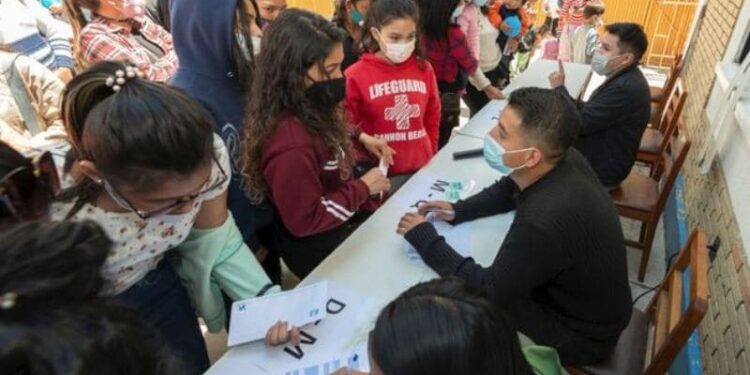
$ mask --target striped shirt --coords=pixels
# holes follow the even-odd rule
[[[563,25],[563,24],[568,25],[571,27],[576,28],[583,25],[583,8],[588,4],[588,0],[564,0],[563,4],[560,10],[560,24]]]
[[[70,40],[72,33],[70,26],[53,18],[48,11],[35,0],[0,0],[0,46],[10,50],[33,58],[51,70],[62,68],[74,68],[74,63],[72,58]]]

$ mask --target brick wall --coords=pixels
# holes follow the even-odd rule
[[[689,90],[688,100],[685,108],[684,117],[694,144],[684,170],[685,182],[685,200],[690,228],[702,227],[710,239],[718,235],[722,241],[722,248],[709,269],[709,311],[700,328],[704,373],[713,375],[738,374],[750,374],[750,325],[748,321],[750,306],[747,301],[750,296],[750,283],[748,277],[748,267],[741,244],[739,231],[728,194],[723,172],[716,164],[707,176],[700,175],[697,161],[704,139],[708,138],[704,109],[715,78],[714,67],[723,57],[743,0],[709,0],[706,12],[695,41],[693,53],[683,74]]]

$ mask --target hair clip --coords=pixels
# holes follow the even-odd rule
[[[111,87],[114,92],[119,92],[128,80],[135,78],[135,77],[142,78],[143,74],[138,70],[131,66],[127,66],[123,71],[122,69],[116,70],[114,75],[107,78],[105,84],[109,87]]]
[[[1,295],[0,298],[0,309],[3,310],[9,310],[13,308],[16,304],[17,297],[18,297],[16,293],[10,292]]]

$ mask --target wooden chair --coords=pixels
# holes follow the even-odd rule
[[[633,171],[616,189],[609,192],[612,198],[620,216],[641,221],[641,228],[638,241],[626,240],[626,245],[641,250],[642,254],[638,275],[638,280],[643,281],[644,279],[656,229],[662,213],[680,170],[686,159],[691,143],[687,137],[682,138],[686,133],[679,136],[672,136],[660,160],[653,169],[651,176],[646,176]]]
[[[708,279],[707,275],[708,264],[705,233],[697,229],[692,233],[688,242],[671,268],[645,311],[634,309],[629,324],[622,333],[611,357],[599,364],[577,368],[565,368],[573,375],[632,375],[636,374],[657,375],[665,374],[678,354],[707,312]],[[687,307],[683,308],[684,287],[689,287]],[[689,284],[683,284],[684,276],[689,271]]]
[[[688,92],[682,80],[678,80],[670,97],[663,115],[658,124],[651,124],[643,133],[636,160],[644,163],[651,167],[659,160],[659,156],[665,151],[671,135],[677,126],[686,102]]]
[[[677,80],[681,74],[684,67],[684,61],[682,53],[675,56],[675,58],[666,81],[663,87],[649,86],[652,105],[651,112],[651,124],[658,124],[665,108],[667,102]]]

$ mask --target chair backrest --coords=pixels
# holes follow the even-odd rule
[[[675,56],[673,64],[671,68],[663,89],[663,93],[667,94],[671,92],[673,89],[677,80],[681,74],[684,67],[684,62],[682,54],[679,54]],[[659,105],[662,111],[667,101],[667,95],[663,95]]]
[[[673,126],[681,115],[687,99],[688,93],[685,82],[681,79],[678,79],[669,95],[666,105],[657,128],[662,134],[666,134],[668,126]],[[665,118],[671,113],[673,122],[665,121]]]
[[[660,159],[655,166],[655,170],[652,176],[659,184],[659,197],[655,208],[651,214],[656,223],[659,220],[678,175],[686,159],[691,146],[691,142],[685,129],[683,128],[679,136],[670,135],[665,152],[661,154]],[[672,131],[675,132],[677,127]]]
[[[645,375],[665,374],[678,354],[707,312],[708,306],[708,265],[705,233],[696,229],[691,235],[686,245],[677,258],[676,262],[671,266],[663,282],[648,307],[646,313],[649,320],[648,330],[649,338],[646,350]],[[683,309],[684,283],[684,275],[689,270],[689,299],[686,303],[687,307]]]

